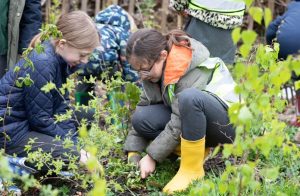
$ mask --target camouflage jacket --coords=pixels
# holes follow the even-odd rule
[[[112,5],[98,13],[95,17],[96,26],[101,37],[101,47],[94,50],[90,58],[89,62],[85,65],[81,65],[82,68],[79,72],[79,74],[84,76],[91,75],[99,77],[104,71],[108,71],[112,74],[117,71],[121,71],[122,75],[125,80],[134,82],[138,80],[138,73],[131,69],[130,64],[126,61],[125,56],[127,42],[129,38],[130,34],[130,23],[127,14],[127,12],[117,5]]]

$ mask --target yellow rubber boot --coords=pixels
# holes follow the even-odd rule
[[[207,160],[210,154],[210,152],[211,148],[207,147],[208,148],[205,148],[204,158],[204,162]],[[204,164],[204,163],[203,162],[203,164]]]
[[[173,152],[174,154],[180,157],[181,155],[181,148],[180,143],[175,149]],[[211,148],[207,147],[208,148],[205,148],[204,160],[206,161],[206,160],[210,154],[210,152]],[[300,137],[300,131],[299,133],[299,139]]]
[[[190,141],[186,140],[183,138],[181,138],[181,158],[180,167],[177,173],[169,183],[164,187],[163,192],[166,193],[171,194],[176,191],[181,191],[185,190],[192,181],[198,179],[203,178],[205,174],[204,171],[203,167],[205,152],[205,137],[197,141]]]

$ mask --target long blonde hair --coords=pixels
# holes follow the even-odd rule
[[[85,12],[81,11],[72,11],[72,12],[61,15],[56,24],[57,28],[62,34],[62,35],[61,39],[65,39],[69,45],[75,48],[80,49],[95,48],[100,45],[100,37],[97,31],[95,23],[93,21]],[[41,32],[32,39],[29,45],[29,47],[30,47],[34,48],[40,41],[41,36]]]

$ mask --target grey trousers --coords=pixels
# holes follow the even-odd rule
[[[191,17],[189,21],[186,24],[185,29],[184,27],[185,32],[189,34],[191,37],[201,42],[203,45],[207,47],[210,53],[211,57],[218,57],[222,59],[225,63],[226,64],[233,64],[235,59],[236,47],[233,42],[231,36],[232,30],[230,30],[214,27],[197,19],[198,18]]]
[[[220,144],[233,142],[235,137],[235,128],[230,124],[227,109],[216,97],[204,91],[201,91],[194,88],[189,88],[178,94],[179,108],[181,123],[182,138],[192,141],[198,140],[206,136],[206,147],[214,147]],[[155,104],[157,105],[142,106],[138,106],[132,117],[132,123],[133,127],[139,134],[147,139],[153,140],[163,131],[170,118],[172,112],[170,107],[168,107],[162,104]]]

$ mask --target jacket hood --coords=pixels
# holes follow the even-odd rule
[[[130,22],[128,18],[127,12],[119,6],[117,5],[112,5],[101,11],[95,16],[95,20],[96,24],[105,24],[114,26],[121,27],[125,30],[128,31],[130,30]]]
[[[192,49],[187,48],[180,46],[173,45],[170,51],[166,62],[166,66],[164,72],[164,86],[171,84],[177,83],[181,77],[191,70],[192,70],[208,59],[210,54],[208,50],[202,43],[190,38],[191,47]]]
[[[210,53],[206,47],[200,42],[195,40],[196,39],[190,38],[191,44],[191,48],[193,49],[192,54],[192,61],[190,65],[188,70],[193,69],[208,59],[210,55]]]

